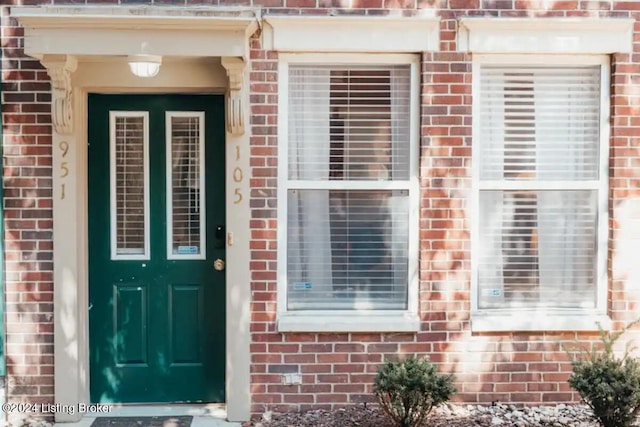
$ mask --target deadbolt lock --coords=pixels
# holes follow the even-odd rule
[[[214,269],[218,271],[221,271],[225,269],[225,264],[224,260],[220,259],[216,259],[214,262]]]

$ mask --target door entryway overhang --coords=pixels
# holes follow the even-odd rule
[[[233,169],[249,169],[249,133],[245,126],[249,112],[248,72],[249,40],[259,26],[259,10],[250,8],[213,8],[64,6],[12,7],[11,14],[25,29],[25,53],[39,59],[48,72],[52,82],[53,161],[55,404],[67,405],[89,404],[88,310],[87,147],[87,94],[91,92],[106,93],[226,93],[226,216],[227,220],[226,331],[226,394],[227,418],[232,421],[247,420],[250,412],[249,340],[249,213],[248,196],[237,200],[236,194],[249,194],[248,179],[241,182],[232,179]],[[160,72],[155,78],[133,77],[127,65],[127,57],[136,55],[155,55],[163,58]],[[77,421],[83,414],[56,413],[56,422]]]

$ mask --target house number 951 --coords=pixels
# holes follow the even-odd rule
[[[69,143],[66,141],[61,141],[59,144],[59,148],[62,154],[62,160],[60,164],[60,173],[59,177],[60,177],[62,181],[60,189],[61,189],[60,197],[61,201],[65,199],[65,178],[69,175],[70,171],[68,166],[68,162],[64,160],[68,154],[69,148]]]

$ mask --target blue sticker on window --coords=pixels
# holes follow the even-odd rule
[[[178,254],[198,254],[198,246],[178,246],[177,251]]]
[[[293,283],[293,289],[296,290],[307,290],[312,288],[312,284],[309,282],[296,282],[298,283]]]
[[[481,293],[483,295],[481,296],[492,297],[501,297],[502,295],[502,290],[498,288],[493,288],[495,289],[483,289]]]

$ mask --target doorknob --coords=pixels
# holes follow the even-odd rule
[[[221,271],[225,269],[225,261],[219,258],[214,261],[214,269],[218,271]]]

